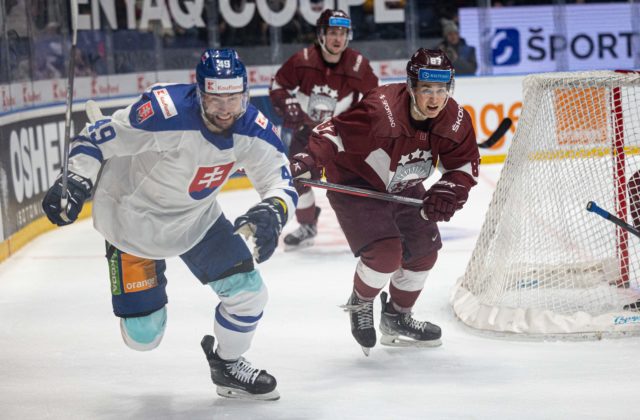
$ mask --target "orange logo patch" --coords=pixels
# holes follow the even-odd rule
[[[121,257],[122,265],[123,291],[125,293],[129,293],[138,292],[156,287],[158,285],[155,267],[155,261],[138,257],[128,254],[122,254]]]

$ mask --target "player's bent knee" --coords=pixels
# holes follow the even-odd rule
[[[121,318],[120,325],[122,337],[127,346],[135,350],[142,351],[148,351],[157,347],[161,341],[165,331],[167,316],[166,305],[160,309],[152,313],[145,316],[125,318]]]
[[[268,292],[259,272],[255,269],[248,272],[238,273],[222,279],[208,283],[220,298],[225,307],[234,307],[243,313],[246,309],[253,308],[259,308],[261,312],[268,299]]]
[[[247,331],[254,328],[261,316],[264,308],[268,299],[268,292],[258,271],[254,270],[244,273],[238,273],[223,279],[208,283],[218,295],[221,301],[220,305],[216,308],[216,320],[227,328],[239,331]]]

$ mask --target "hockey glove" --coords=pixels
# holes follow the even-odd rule
[[[321,171],[317,167],[313,158],[308,153],[299,153],[290,158],[290,169],[293,179],[320,179],[321,175]],[[311,188],[296,181],[295,187],[299,195],[301,195],[309,191]]]
[[[301,107],[296,98],[288,98],[285,103],[284,114],[284,121],[283,126],[286,128],[295,130],[300,128],[305,119],[305,114]]]
[[[287,219],[287,205],[279,198],[271,197],[262,201],[250,209],[243,215],[236,219],[234,225],[235,232],[242,234],[246,238],[253,237],[255,245],[253,255],[257,263],[261,263],[270,258],[274,252],[278,244],[278,238]]]
[[[61,201],[62,193],[62,174],[59,175],[53,186],[47,192],[42,202],[43,209],[49,220],[54,224],[61,226],[67,225],[73,223],[82,209],[84,202],[90,197],[93,186],[91,180],[69,171],[68,175],[67,188],[68,189],[66,208],[63,209]]]
[[[443,178],[434,184],[426,193],[421,211],[421,216],[426,220],[436,222],[449,221],[455,212],[462,208],[468,197],[469,187],[461,183],[457,183],[452,179],[446,179],[444,175]]]

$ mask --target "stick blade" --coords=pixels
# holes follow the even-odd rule
[[[510,129],[512,125],[512,120],[508,117],[503,119],[495,131],[491,135],[488,139],[483,142],[478,144],[478,148],[489,148],[496,144],[506,133]]]

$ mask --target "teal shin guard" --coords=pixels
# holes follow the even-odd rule
[[[253,271],[234,274],[228,277],[208,283],[220,298],[232,298],[237,295],[243,293],[259,293],[263,286],[263,282],[260,273],[256,270],[251,270]]]

